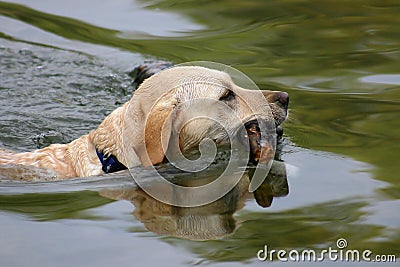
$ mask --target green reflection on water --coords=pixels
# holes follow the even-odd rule
[[[319,252],[330,247],[337,250],[336,243],[337,239],[345,237],[351,249],[363,250],[369,249],[376,254],[397,254],[396,244],[400,241],[398,237],[399,230],[385,234],[384,227],[368,224],[360,224],[359,221],[363,214],[360,210],[367,203],[342,201],[323,204],[303,209],[296,209],[283,212],[266,214],[253,212],[247,212],[240,214],[239,218],[244,221],[235,234],[227,240],[208,241],[206,247],[202,244],[187,241],[166,239],[172,244],[190,248],[195,253],[201,256],[201,262],[214,261],[247,261],[255,258],[256,253],[266,245],[272,250],[287,250],[296,249],[300,252],[305,249],[312,249]],[[385,240],[377,242],[370,242],[372,239],[385,236]],[[357,226],[357,233],[353,230]]]
[[[96,217],[84,212],[85,210],[104,205],[112,201],[98,196],[98,192],[80,191],[80,192],[70,193],[46,194],[36,194],[14,195],[0,195],[0,210],[22,213],[30,216],[36,220],[44,221],[51,220],[57,220],[67,218],[94,219],[98,218]]]

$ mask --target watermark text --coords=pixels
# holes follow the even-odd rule
[[[280,250],[270,249],[266,244],[263,249],[262,249],[257,252],[257,258],[261,261],[271,261],[276,260],[284,262],[292,261],[293,262],[320,262],[326,260],[334,261],[355,262],[365,261],[366,262],[396,262],[396,255],[391,254],[385,255],[374,255],[372,251],[368,249],[363,250],[351,249],[347,249],[348,244],[346,239],[340,237],[336,242],[336,246],[318,251],[311,249],[298,250],[294,249],[288,251],[286,250]]]

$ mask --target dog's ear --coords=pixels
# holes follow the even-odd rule
[[[176,99],[172,91],[170,91],[161,98],[154,104],[149,113],[145,122],[144,133],[145,151],[140,151],[140,158],[143,166],[149,166],[154,165],[163,161],[166,151],[167,150],[172,129],[172,121],[174,116],[173,112],[176,105]]]

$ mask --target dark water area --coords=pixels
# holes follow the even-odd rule
[[[54,143],[69,142],[93,129],[113,110],[129,99],[133,90],[128,72],[145,61],[165,60],[180,63],[197,60],[218,62],[229,65],[245,73],[262,89],[283,90],[290,94],[290,116],[283,126],[285,130],[284,139],[280,147],[279,166],[273,179],[275,197],[270,208],[262,208],[252,194],[248,193],[245,179],[227,196],[207,206],[195,208],[176,208],[155,201],[133,185],[129,173],[85,179],[49,182],[5,180],[6,170],[0,168],[0,266],[7,266],[133,266],[153,265],[174,266],[200,265],[225,266],[282,264],[282,262],[259,262],[256,253],[266,245],[271,249],[298,250],[311,249],[318,251],[336,246],[338,238],[346,238],[349,249],[370,250],[375,254],[400,256],[400,178],[400,29],[400,3],[396,1],[146,1],[41,1],[21,0],[0,2],[0,147],[18,151],[28,151]],[[341,265],[365,265],[365,262],[340,262]],[[337,263],[327,259],[317,264],[331,265]],[[297,266],[306,266],[307,262],[290,262]],[[138,168],[136,175],[145,175],[145,171]],[[180,175],[166,171],[171,178]]]

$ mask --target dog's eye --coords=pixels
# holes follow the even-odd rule
[[[235,95],[235,93],[234,92],[230,90],[226,90],[226,92],[218,99],[221,101],[230,101],[234,99]]]

